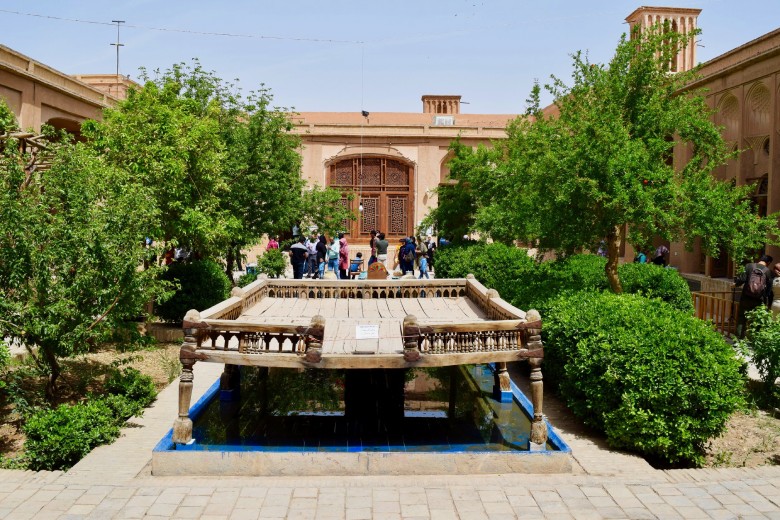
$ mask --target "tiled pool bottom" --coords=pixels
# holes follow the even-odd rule
[[[300,404],[265,392],[256,379],[246,376],[242,382],[242,400],[232,403],[219,402],[220,391],[216,383],[191,410],[195,423],[193,444],[174,446],[168,434],[154,450],[152,468],[153,475],[349,475],[523,473],[558,473],[571,471],[570,449],[549,426],[550,438],[546,450],[528,452],[529,402],[515,386],[513,402],[501,403],[491,397],[493,377],[489,367],[472,367],[461,372],[454,408],[447,409],[448,381],[443,384],[427,373],[429,391],[411,395],[407,381],[406,409],[399,421],[347,420],[343,408],[343,393],[320,400],[316,411],[300,411]],[[289,386],[289,381],[282,380],[273,385],[283,389]],[[299,388],[286,393],[302,394]],[[274,413],[267,413],[268,400]]]

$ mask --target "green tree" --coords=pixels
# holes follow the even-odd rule
[[[104,111],[102,121],[86,121],[81,131],[94,148],[105,156],[108,163],[129,171],[147,191],[158,215],[147,231],[148,236],[167,245],[184,245],[206,256],[215,256],[227,241],[231,223],[219,201],[228,190],[223,171],[226,160],[225,144],[221,137],[219,116],[223,113],[222,99],[216,94],[220,81],[197,64],[192,68],[179,64],[152,79],[142,71],[143,88],[129,90],[127,99]]]
[[[346,229],[345,222],[357,220],[355,214],[340,202],[345,193],[335,189],[321,187],[316,184],[310,188],[303,191],[302,203],[300,216],[296,221],[302,224],[301,229],[307,229],[308,225],[316,225],[319,233],[331,237]],[[354,199],[354,195],[348,194],[346,200],[350,201]]]
[[[301,176],[300,137],[292,133],[293,126],[288,110],[271,106],[272,98],[270,90],[264,88],[251,94],[246,102],[237,98],[223,120],[222,125],[228,160],[228,167],[225,172],[229,191],[221,200],[221,205],[232,220],[233,225],[226,250],[227,272],[231,276],[235,256],[240,249],[256,243],[264,233],[274,234],[287,229],[300,220],[303,202],[302,191],[305,184]]]
[[[606,240],[608,255],[606,272],[612,291],[623,292],[617,272],[619,249],[626,239],[636,244],[648,243],[655,235],[691,246],[699,238],[703,250],[713,256],[723,247],[737,260],[775,238],[777,215],[759,219],[748,197],[749,187],[736,188],[711,176],[711,172],[729,157],[719,130],[710,120],[710,113],[701,92],[686,90],[696,71],[671,73],[669,66],[673,53],[693,42],[694,33],[684,36],[658,26],[651,30],[621,38],[612,60],[606,65],[591,63],[583,53],[574,54],[571,86],[554,77],[546,89],[554,95],[557,114],[544,114],[539,108],[539,86],[532,91],[528,114],[508,125],[508,139],[500,147],[501,155],[494,170],[475,167],[466,173],[472,186],[480,186],[475,222],[487,234],[514,229],[517,238],[528,242],[537,241],[542,249],[570,253],[583,249],[594,249],[601,240]],[[680,152],[671,164],[674,150]],[[508,214],[502,221],[497,216]]]
[[[154,252],[144,246],[145,233],[158,217],[148,189],[138,184],[131,173],[111,166],[84,145],[50,141],[45,152],[51,159],[50,169],[28,169],[30,151],[10,134],[0,140],[0,302],[0,337],[17,340],[28,347],[36,364],[48,376],[46,394],[49,399],[55,398],[61,369],[59,359],[88,349],[90,345],[113,337],[116,328],[128,328],[127,320],[137,317],[152,293],[164,293],[154,270],[142,271],[137,268]],[[8,108],[0,100],[0,120],[7,121]]]

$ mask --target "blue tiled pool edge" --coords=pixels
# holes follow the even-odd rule
[[[366,450],[361,448],[327,451],[313,451],[307,448],[279,447],[262,448],[255,446],[225,445],[215,449],[194,444],[174,446],[171,428],[153,449],[152,474],[160,476],[193,475],[238,476],[263,475],[326,475],[450,474],[529,473],[566,473],[571,471],[571,449],[545,418],[548,429],[548,442],[555,450],[490,452],[463,448],[446,451],[395,452],[388,450]],[[190,409],[190,416],[194,421],[202,414],[209,402],[219,394],[219,378]],[[511,381],[512,394],[517,403],[530,418],[532,414],[532,404],[515,383]]]

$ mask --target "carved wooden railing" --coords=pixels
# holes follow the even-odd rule
[[[716,330],[725,335],[736,334],[739,302],[735,300],[733,291],[715,291],[713,292],[693,292],[692,295],[696,317],[703,320],[711,321]]]
[[[420,323],[410,314],[403,321],[403,361],[412,365],[424,356],[454,355],[466,362],[469,354],[502,353],[492,359],[528,359],[531,366],[531,382],[534,411],[531,439],[536,445],[546,442],[546,428],[542,419],[542,375],[540,367],[543,356],[540,315],[534,310],[525,312],[505,302],[495,290],[486,288],[471,276],[465,279],[415,280],[375,280],[367,281],[321,280],[314,283],[297,280],[258,280],[244,288],[234,288],[230,298],[202,312],[190,311],[184,319],[185,340],[181,348],[180,357],[183,367],[180,383],[179,417],[174,426],[174,442],[190,442],[192,427],[188,415],[192,384],[192,367],[197,360],[221,361],[227,363],[242,363],[241,356],[279,354],[301,358],[307,363],[317,366],[322,360],[325,320],[320,316],[313,317],[310,323],[304,325],[251,323],[238,321],[244,312],[263,298],[347,298],[358,299],[381,298],[456,298],[467,297],[483,310],[488,320],[465,323],[432,324]],[[497,362],[496,381],[502,392],[511,391],[506,361]],[[507,352],[517,352],[508,357]]]

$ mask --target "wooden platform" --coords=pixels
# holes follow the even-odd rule
[[[236,365],[288,368],[340,369],[392,369],[451,366],[465,364],[498,363],[496,383],[503,393],[511,390],[505,362],[528,360],[532,367],[531,379],[535,389],[534,408],[540,411],[542,378],[539,366],[543,357],[540,316],[534,311],[525,312],[503,301],[497,292],[486,288],[471,276],[465,279],[407,280],[258,280],[243,289],[235,288],[229,299],[201,312],[193,310],[186,314],[183,324],[185,336],[180,353],[182,368],[179,418],[174,427],[174,442],[190,442],[191,424],[188,414],[193,364],[199,361],[224,363],[223,388],[232,389]],[[544,445],[546,437],[540,412],[534,414],[533,443]]]
[[[255,324],[276,324],[282,322],[305,327],[318,315],[323,317],[325,322],[322,355],[343,354],[401,354],[403,350],[403,320],[408,315],[413,315],[427,323],[447,324],[485,320],[485,313],[475,304],[464,297],[430,298],[365,299],[307,299],[266,297],[250,308],[244,311],[237,321]],[[378,338],[357,339],[357,332],[363,326],[379,326]]]

